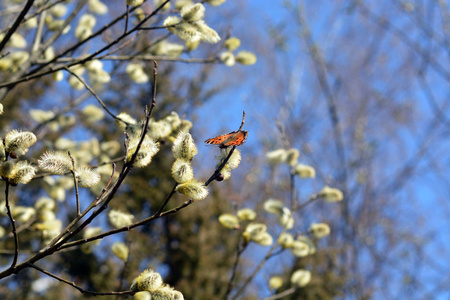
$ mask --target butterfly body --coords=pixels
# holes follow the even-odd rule
[[[219,145],[220,148],[226,148],[230,146],[238,146],[242,145],[245,141],[248,135],[248,131],[238,130],[240,131],[234,131],[227,134],[218,136],[214,138],[207,139],[204,143],[215,145]]]

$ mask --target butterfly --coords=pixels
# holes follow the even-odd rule
[[[205,143],[210,144],[217,145],[221,148],[226,148],[230,146],[238,146],[242,145],[245,141],[248,135],[248,131],[238,130],[240,131],[234,131],[224,135],[222,135],[212,138],[206,140]]]

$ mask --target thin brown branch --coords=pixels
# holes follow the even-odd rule
[[[292,294],[298,289],[293,287],[273,296],[265,298],[264,300],[271,300],[282,299],[282,298]]]
[[[90,40],[101,34],[126,16],[126,12],[115,19],[84,40],[79,42],[61,53],[51,60],[30,71],[21,78],[15,79],[9,82],[0,84],[0,88],[14,86],[19,83],[24,82],[50,74],[57,71],[87,62],[113,46],[135,31],[139,30],[140,26],[158,13],[163,6],[171,0],[167,0],[163,3],[134,27],[129,31],[119,36],[115,40],[89,55],[79,60],[63,66],[55,67],[51,67],[46,70],[39,72],[39,71],[48,66],[55,63],[57,59],[62,57],[73,51]],[[134,7],[129,11],[132,11],[138,7]]]
[[[110,111],[105,104],[99,97],[95,92],[86,82],[83,78],[79,76],[74,72],[69,69],[68,67],[63,68],[73,76],[77,78],[89,91],[97,100],[104,110],[114,119],[118,121],[122,122],[126,125],[130,125],[127,122],[119,118]]]
[[[85,290],[82,288],[78,286],[73,282],[69,281],[49,272],[39,267],[32,263],[30,263],[26,264],[30,267],[35,269],[42,273],[55,279],[71,286],[78,290],[79,292],[85,295],[99,296],[102,295],[132,295],[136,293],[136,291],[126,290],[128,291],[114,292],[96,292]]]
[[[223,297],[223,300],[227,300],[230,293],[233,287],[235,278],[237,273],[237,269],[241,255],[245,250],[248,244],[244,245],[240,247],[239,245],[241,241],[240,237],[242,236],[240,235],[239,234],[238,240],[238,244],[236,248],[236,251],[235,258],[231,272],[231,275],[229,280],[228,281],[227,288],[225,293]]]
[[[19,246],[18,235],[16,231],[15,221],[12,215],[12,214],[9,202],[10,201],[9,196],[9,189],[10,185],[8,181],[6,181],[5,194],[5,205],[7,210],[7,214],[10,220],[11,225],[12,227],[12,231],[14,238],[14,243],[15,247],[14,252],[14,257],[9,269],[14,269],[17,263],[18,256],[19,252]]]
[[[33,5],[34,0],[27,0],[27,2],[12,26],[5,35],[3,39],[0,43],[0,52],[2,51],[6,44],[10,39],[13,34],[18,28],[20,24],[25,17],[25,16]]]
[[[73,177],[75,191],[76,199],[77,212],[77,216],[78,218],[81,214],[80,204],[79,197],[78,181],[76,177],[75,169],[76,169],[75,165],[75,161],[71,155],[70,151],[68,151],[68,156],[70,157],[72,164],[72,168],[71,172]]]

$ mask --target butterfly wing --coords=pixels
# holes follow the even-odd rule
[[[222,142],[222,144],[224,147],[233,146],[238,146],[242,145],[245,141],[248,135],[248,131],[240,131],[236,132],[233,132],[226,140]]]
[[[234,132],[231,133],[219,136],[205,140],[205,143],[214,145],[221,144],[231,136]]]

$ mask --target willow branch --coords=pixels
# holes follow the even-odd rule
[[[25,16],[33,5],[34,0],[27,0],[27,2],[12,26],[5,35],[3,39],[0,43],[0,52],[2,51],[6,44],[10,39],[13,34],[18,28],[20,24],[25,17]]]

